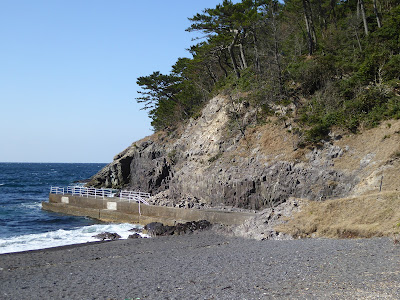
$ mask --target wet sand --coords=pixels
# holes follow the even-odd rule
[[[0,255],[0,299],[400,299],[400,246],[394,245],[391,239],[381,238],[350,240],[310,239],[286,241],[260,241],[222,236],[210,231],[206,231],[189,235],[127,240],[61,247],[51,249]]]

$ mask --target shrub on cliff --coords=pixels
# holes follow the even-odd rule
[[[191,117],[196,117],[209,96],[222,91],[226,93],[246,93],[248,102],[262,112],[269,112],[274,105],[293,102],[301,109],[301,124],[308,128],[307,139],[311,143],[324,139],[332,126],[339,126],[356,132],[361,123],[372,127],[384,118],[399,117],[400,61],[400,6],[397,0],[387,0],[385,5],[376,10],[370,2],[361,7],[355,1],[308,1],[292,0],[282,3],[272,0],[259,1],[243,0],[235,4],[231,1],[225,0],[214,8],[208,8],[189,19],[193,24],[186,30],[201,32],[203,40],[190,48],[191,58],[180,58],[167,75],[156,72],[148,76],[139,77],[137,82],[142,89],[137,101],[145,104],[144,108],[148,110],[155,130],[174,129]],[[261,114],[262,119],[269,114]]]

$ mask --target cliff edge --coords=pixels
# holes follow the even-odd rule
[[[171,133],[159,132],[134,143],[115,157],[113,161],[92,178],[88,185],[139,190],[151,193],[156,203],[172,206],[225,206],[257,210],[276,206],[287,201],[291,197],[313,200],[322,200],[369,194],[381,191],[397,191],[400,172],[400,121],[386,121],[376,128],[365,130],[358,134],[346,134],[332,131],[331,140],[312,147],[299,148],[300,138],[290,117],[296,115],[296,107],[276,106],[274,114],[263,124],[254,125],[257,117],[257,110],[246,107],[246,103],[239,103],[230,96],[218,95],[210,100],[196,120],[192,119],[183,127]]]

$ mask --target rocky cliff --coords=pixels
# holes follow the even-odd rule
[[[357,135],[348,135],[338,132],[332,132],[330,141],[316,147],[298,148],[299,137],[288,117],[282,118],[288,111],[292,111],[291,116],[295,115],[295,107],[276,107],[275,116],[269,117],[264,125],[254,125],[257,111],[246,108],[246,103],[239,104],[230,97],[216,95],[208,104],[197,119],[192,119],[182,128],[170,134],[158,133],[136,142],[115,157],[113,161],[90,180],[90,185],[146,191],[170,205],[178,205],[183,199],[190,203],[200,203],[210,206],[225,205],[256,210],[277,205],[292,197],[319,200],[363,194],[381,189],[390,190],[397,189],[400,160],[400,121],[385,122],[380,127],[369,130]]]

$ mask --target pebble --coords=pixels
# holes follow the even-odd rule
[[[355,239],[336,240],[332,239],[268,240],[263,241],[219,235],[211,231],[204,231],[196,234],[142,239],[119,240],[111,243],[97,243],[20,253],[0,255],[0,267],[9,271],[0,273],[0,299],[138,299],[340,299],[400,299],[400,270],[398,266],[400,254],[400,247],[387,238]]]

